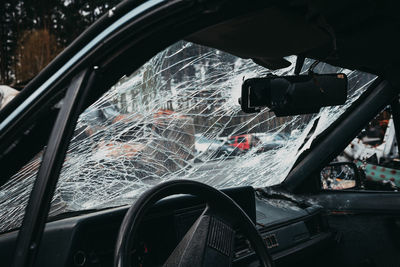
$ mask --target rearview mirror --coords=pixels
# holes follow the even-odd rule
[[[242,85],[241,97],[239,100],[242,110],[247,113],[253,113],[258,112],[264,107],[268,107],[274,112],[276,116],[286,116],[313,113],[317,113],[321,107],[339,105],[344,104],[347,98],[347,77],[344,73],[334,74],[315,74],[313,73],[309,75],[289,76],[270,76],[263,78],[254,78],[245,80]]]
[[[320,173],[320,177],[322,189],[327,190],[342,190],[346,189],[359,188],[361,183],[360,178],[359,171],[356,165],[352,162],[337,162],[331,163],[328,166],[324,167]]]

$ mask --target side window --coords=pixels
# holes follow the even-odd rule
[[[39,152],[35,157],[26,164],[14,175],[10,179],[10,180],[0,187],[0,233],[3,232],[15,229],[21,226],[22,221],[29,198],[42,158],[42,152]],[[57,194],[54,197],[55,200],[57,198]],[[51,215],[54,209],[50,211]]]
[[[400,161],[393,118],[390,107],[388,106],[370,122],[358,135],[332,163],[321,171],[321,183],[323,189],[331,189],[335,190],[353,188],[357,185],[361,188],[367,190],[384,190],[397,191],[400,186]]]

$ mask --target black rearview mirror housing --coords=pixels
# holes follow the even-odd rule
[[[309,75],[287,76],[270,76],[263,78],[253,78],[245,80],[242,85],[241,97],[239,100],[242,110],[247,113],[254,113],[258,112],[265,107],[269,107],[278,117],[313,113],[318,113],[321,107],[339,105],[344,104],[347,98],[347,89],[348,83],[346,75],[342,73],[336,74],[317,74],[313,73]]]

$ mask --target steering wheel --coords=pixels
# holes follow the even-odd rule
[[[168,196],[179,194],[187,194],[197,196],[206,201],[206,208],[197,220],[191,227],[164,264],[164,266],[196,267],[205,266],[231,266],[234,250],[234,237],[235,235],[234,226],[238,226],[241,231],[249,241],[259,258],[261,266],[267,267],[274,266],[265,244],[261,236],[252,221],[242,209],[228,196],[222,192],[210,186],[199,182],[188,180],[175,180],[162,183],[148,190],[139,197],[135,204],[130,207],[125,216],[120,228],[117,240],[114,262],[115,267],[131,267],[131,252],[137,237],[137,231],[147,211],[158,201]]]

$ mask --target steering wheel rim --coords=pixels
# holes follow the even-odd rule
[[[261,266],[267,267],[274,266],[272,259],[262,238],[252,221],[242,209],[228,196],[222,192],[210,186],[199,182],[188,180],[174,180],[159,184],[143,193],[139,198],[128,210],[122,222],[118,235],[114,257],[114,267],[126,267],[131,266],[131,261],[130,252],[133,247],[139,226],[148,210],[158,201],[169,196],[179,194],[187,194],[197,196],[203,199],[207,204],[207,206],[219,207],[218,210],[222,207],[232,213],[231,215],[237,220],[240,229],[249,240],[255,252],[259,257]]]

